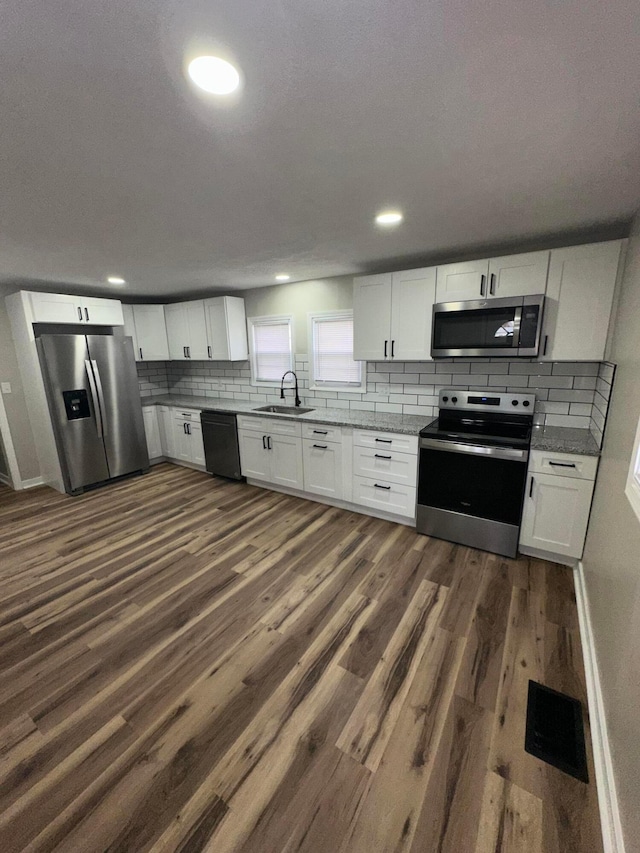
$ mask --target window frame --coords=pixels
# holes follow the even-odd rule
[[[640,419],[639,419],[634,442],[625,489],[626,496],[639,522],[640,520]]]
[[[274,380],[258,379],[257,374],[255,344],[254,331],[255,327],[261,325],[274,325],[282,323],[288,324],[289,330],[289,366],[288,370],[294,370],[294,319],[292,315],[263,315],[247,318],[248,332],[249,357],[251,376],[251,385],[256,387],[273,388],[279,388],[281,384],[281,379]]]
[[[353,322],[354,313],[352,309],[342,309],[344,310],[321,311],[308,312],[309,378],[309,389],[315,391],[334,391],[346,393],[362,394],[366,393],[367,387],[366,369],[367,365],[366,361],[353,360],[360,364],[360,381],[359,385],[337,382],[321,381],[316,378],[315,371],[315,327],[316,321],[349,319]]]

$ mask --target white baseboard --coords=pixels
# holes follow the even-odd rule
[[[604,853],[625,853],[625,848],[620,817],[613,766],[597,659],[594,643],[589,604],[585,582],[583,565],[581,561],[574,568],[574,580],[584,661],[597,789],[603,837]]]
[[[10,487],[12,487],[12,483],[10,479],[6,474],[0,473],[0,483],[4,483],[6,485]]]
[[[42,477],[38,477],[32,478],[30,479],[22,480],[20,484],[20,488],[23,489],[33,488],[34,487],[44,485],[44,481]]]

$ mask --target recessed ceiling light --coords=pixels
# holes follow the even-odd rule
[[[385,226],[390,226],[399,224],[403,219],[403,214],[399,211],[384,211],[376,216],[376,223]]]
[[[127,282],[124,279],[118,276],[109,276],[107,279],[108,283],[115,285],[123,285]]]
[[[286,274],[277,274],[275,277],[276,281],[278,281],[282,282],[290,280],[290,275]]]
[[[188,73],[193,82],[199,87],[208,93],[220,95],[228,95],[235,91],[240,83],[240,75],[237,69],[230,63],[223,59],[213,56],[200,56],[189,62]]]

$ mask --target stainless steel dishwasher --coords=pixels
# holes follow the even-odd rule
[[[215,475],[239,480],[243,479],[241,470],[236,418],[235,414],[219,412],[212,410],[202,410],[201,415],[201,421],[207,472]]]

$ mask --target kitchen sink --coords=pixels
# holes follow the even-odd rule
[[[285,406],[277,405],[270,405],[254,409],[254,411],[261,412],[266,412],[276,414],[301,415],[315,410],[312,408],[297,407],[284,405]]]

